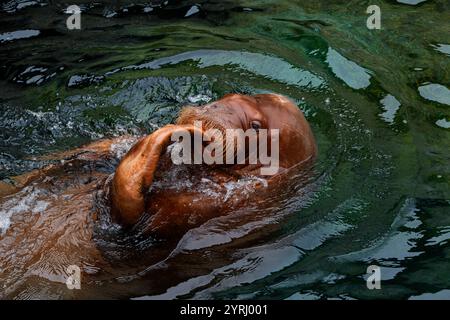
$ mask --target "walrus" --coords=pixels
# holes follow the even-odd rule
[[[64,282],[64,272],[60,270],[71,264],[92,266],[113,272],[118,264],[105,262],[105,253],[94,239],[94,229],[119,226],[125,234],[137,234],[156,239],[178,239],[189,230],[198,226],[215,217],[227,215],[247,207],[258,210],[268,206],[276,207],[280,192],[285,198],[291,185],[286,185],[287,177],[302,179],[301,173],[310,167],[317,155],[317,147],[311,128],[299,108],[289,99],[277,94],[262,94],[252,95],[228,94],[220,99],[202,106],[187,106],[183,108],[174,124],[167,125],[142,138],[126,136],[100,140],[76,149],[42,157],[44,159],[60,161],[46,167],[10,179],[13,183],[0,182],[0,211],[11,217],[8,223],[0,222],[0,269],[9,271],[0,276],[0,280],[11,289],[4,294],[17,295],[27,274],[38,274],[42,277]],[[256,130],[257,134],[264,129],[279,129],[279,157],[277,174],[271,175],[261,175],[263,163],[209,164],[173,164],[169,150],[173,145],[172,136],[181,131],[187,131],[193,134],[203,133],[208,129],[216,129],[222,132],[228,129]],[[233,145],[228,141],[224,141],[224,149]],[[201,121],[202,127],[195,127],[195,121]],[[111,220],[114,224],[102,224]]]
[[[245,202],[238,194],[234,199],[226,199],[227,188],[223,186],[237,181],[243,177],[262,178],[268,185],[277,180],[272,176],[261,176],[261,162],[253,163],[214,165],[192,165],[189,169],[189,186],[181,186],[177,189],[158,186],[151,188],[156,175],[157,182],[161,181],[161,176],[168,175],[176,169],[177,165],[170,162],[169,155],[165,151],[171,140],[171,136],[181,129],[195,132],[194,121],[200,121],[204,125],[199,130],[216,129],[222,132],[230,129],[253,130],[258,131],[278,129],[279,138],[279,167],[276,176],[302,164],[310,163],[316,156],[317,149],[314,137],[309,125],[299,108],[283,96],[272,94],[263,94],[252,96],[229,94],[219,100],[200,107],[185,107],[174,125],[165,126],[137,142],[123,158],[116,170],[110,189],[111,213],[114,220],[126,227],[132,227],[142,220],[146,220],[144,228],[154,234],[168,236],[182,232],[211,218],[228,213]],[[264,187],[260,181],[254,178],[253,195],[247,195],[255,201],[260,189]],[[203,192],[201,187],[205,184],[217,186],[214,194]],[[224,148],[235,146],[229,141],[225,141]]]
[[[138,140],[123,157],[116,169],[112,179],[104,186],[106,190],[105,194],[113,221],[129,229],[146,219],[148,224],[144,228],[146,232],[168,236],[188,229],[218,215],[228,213],[244,202],[236,193],[232,199],[226,197],[226,185],[251,176],[255,185],[254,194],[246,194],[246,200],[259,196],[258,190],[272,186],[279,176],[287,173],[294,168],[298,170],[314,161],[317,154],[317,148],[314,136],[308,123],[301,111],[290,99],[277,94],[260,94],[252,96],[237,94],[229,94],[220,99],[202,106],[189,106],[183,107],[175,124],[169,124]],[[279,130],[279,165],[278,173],[272,176],[261,176],[260,171],[262,164],[191,165],[180,170],[179,166],[171,162],[167,149],[171,142],[171,136],[178,131],[185,130],[195,133],[210,128],[218,129],[222,132],[228,129]],[[120,142],[124,137],[98,141],[77,149],[59,154],[55,157],[72,161],[83,160],[98,160],[107,157],[114,145]],[[0,185],[0,195],[10,194],[18,191],[36,180],[59,170],[58,166],[52,165],[48,167],[14,178],[18,187],[5,184]],[[216,187],[214,194],[202,192],[202,184],[212,185]],[[179,174],[184,170],[184,174],[164,183],[164,178]],[[194,128],[194,121],[202,121],[204,128]],[[177,180],[183,180],[189,184],[177,186]]]

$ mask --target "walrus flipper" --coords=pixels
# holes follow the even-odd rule
[[[146,193],[153,181],[154,174],[158,164],[161,155],[170,143],[172,134],[180,130],[188,131],[192,133],[199,129],[193,126],[167,125],[148,136],[144,137],[135,144],[124,157],[116,170],[111,186],[110,198],[111,200],[111,212],[114,220],[125,226],[134,226],[144,212],[146,207],[145,198]]]

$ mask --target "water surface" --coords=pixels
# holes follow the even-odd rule
[[[64,9],[72,3],[18,0],[5,2],[0,9],[0,128],[0,177],[6,184],[13,177],[53,163],[42,155],[74,148],[97,139],[122,135],[139,136],[173,121],[182,105],[206,103],[230,92],[249,93],[277,92],[292,98],[304,112],[314,131],[320,151],[313,180],[295,189],[291,200],[276,204],[275,214],[254,213],[252,218],[237,212],[230,217],[215,219],[187,233],[179,242],[170,244],[153,243],[151,239],[128,238],[105,225],[96,227],[94,243],[104,254],[98,260],[83,256],[83,249],[94,244],[67,236],[71,231],[70,212],[53,212],[51,201],[62,202],[56,187],[41,188],[35,186],[0,200],[0,252],[2,263],[0,298],[96,298],[343,299],[365,299],[384,298],[407,299],[450,298],[450,110],[449,1],[375,1],[382,9],[382,30],[370,30],[365,27],[368,1],[227,1],[221,2],[199,1],[155,1],[146,3],[98,1],[95,5],[82,5],[82,30],[66,30]],[[82,291],[69,291],[64,285],[66,262],[57,251],[72,246],[85,274]],[[365,279],[368,265],[381,266],[382,290],[367,290]],[[108,175],[132,142],[126,141],[115,147],[115,155],[109,163],[95,163]],[[14,221],[30,226],[36,241],[27,240],[26,229],[11,229]],[[55,248],[45,248],[45,236],[54,237]],[[47,253],[31,262],[27,257],[40,250]],[[7,261],[19,261],[19,265],[11,266]],[[13,241],[23,245],[11,249]],[[84,188],[93,188],[87,181]]]

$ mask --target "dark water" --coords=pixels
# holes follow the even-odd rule
[[[71,3],[47,1],[7,1],[0,7],[0,169],[2,181],[51,163],[40,156],[56,151],[67,150],[104,137],[144,134],[172,121],[183,104],[203,104],[230,92],[249,93],[274,92],[283,94],[295,100],[308,118],[317,139],[320,153],[314,180],[302,187],[290,201],[277,204],[277,213],[267,216],[258,211],[250,221],[239,215],[212,221],[190,232],[171,247],[136,239],[136,246],[124,238],[122,243],[109,239],[114,233],[96,237],[97,246],[116,263],[105,266],[89,262],[82,264],[87,275],[82,290],[75,292],[64,289],[64,265],[45,267],[45,255],[21,265],[2,264],[0,296],[10,298],[168,298],[295,299],[450,298],[450,3],[444,0],[400,1],[199,1],[132,3],[127,1],[105,2],[82,6],[82,30],[66,30],[64,9]],[[0,201],[0,248],[25,235],[5,233],[14,218],[31,211],[38,221],[52,215],[38,188]],[[382,13],[382,30],[366,29],[366,7],[378,3]],[[43,248],[20,246],[15,250],[0,250],[1,261],[26,261],[21,258]],[[368,265],[381,266],[382,290],[367,290],[365,278]],[[45,234],[66,229],[63,223],[35,227],[34,232]]]

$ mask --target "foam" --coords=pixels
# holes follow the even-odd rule
[[[4,235],[10,226],[11,224],[11,219],[13,215],[26,212],[39,213],[43,211],[48,207],[49,203],[42,200],[37,200],[40,194],[40,190],[31,186],[25,188],[19,192],[9,197],[7,201],[1,204],[0,205],[0,235]]]

